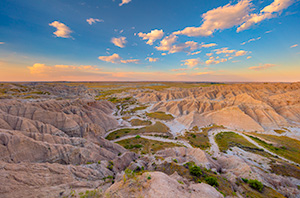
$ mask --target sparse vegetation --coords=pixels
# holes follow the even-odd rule
[[[263,187],[264,187],[262,183],[255,179],[255,180],[250,179],[248,182],[249,186],[256,190],[260,191],[261,193],[263,189]]]
[[[153,125],[148,126],[141,128],[132,129],[130,128],[120,129],[109,134],[106,138],[106,139],[111,140],[117,139],[117,135],[119,137],[122,137],[126,135],[136,135],[146,133],[162,133],[166,135],[169,135],[169,128],[164,124],[160,122],[157,122]]]
[[[295,139],[284,136],[280,136],[261,134],[253,133],[249,133],[251,138],[259,144],[269,150],[281,156],[293,161],[297,163],[300,163],[300,141]],[[265,141],[271,142],[273,143],[268,143]],[[263,140],[259,138],[263,138],[265,140]]]
[[[125,148],[137,153],[145,153],[143,154],[150,153],[154,153],[160,150],[167,148],[175,147],[180,145],[173,143],[163,142],[145,139],[143,138],[137,138],[139,139],[133,138],[129,138],[131,139],[128,139],[116,142]]]
[[[130,121],[131,125],[134,126],[147,126],[152,124],[152,122],[148,120],[133,119],[131,120]]]
[[[147,113],[146,114],[147,116],[151,118],[162,120],[167,120],[165,121],[172,120],[175,118],[170,114],[166,114],[165,112],[157,111],[159,112]]]
[[[246,151],[254,153],[259,154],[265,157],[266,156],[271,157],[271,155],[263,150],[257,147],[248,141],[242,136],[233,132],[224,132],[217,134],[215,137],[216,143],[218,144],[220,151],[225,152],[232,147],[238,147]]]
[[[210,176],[205,178],[206,183],[210,184],[209,185],[218,187],[219,185],[219,184],[216,177],[212,177]]]

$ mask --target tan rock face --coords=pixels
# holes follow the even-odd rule
[[[126,198],[135,198],[141,196],[147,198],[160,198],[165,197],[184,198],[182,197],[191,198],[223,198],[224,196],[211,186],[207,184],[203,183],[199,184],[193,184],[189,186],[185,184],[180,184],[176,179],[169,176],[161,172],[149,172],[137,177],[136,179],[130,179],[125,182],[122,180],[112,185],[105,193],[113,197]]]
[[[156,102],[152,108],[152,111],[165,111],[177,116],[179,121],[188,127],[197,126],[205,126],[211,124],[216,124],[223,125],[228,128],[235,129],[241,129],[251,131],[261,131],[294,125],[300,126],[300,102],[299,98],[300,92],[300,83],[292,83],[288,84],[278,83],[267,84],[259,83],[239,84],[223,85],[186,89],[172,89],[158,92],[154,91],[150,93],[139,93],[136,96],[140,102]]]
[[[65,193],[70,193],[71,189],[77,190],[98,188],[101,185],[106,185],[102,178],[109,176],[113,176],[115,172],[124,170],[131,162],[137,158],[136,153],[127,153],[127,150],[117,144],[109,142],[101,136],[108,130],[117,127],[119,123],[111,115],[115,107],[112,103],[104,101],[98,102],[87,100],[72,100],[36,102],[23,102],[12,100],[0,101],[0,191],[1,197],[62,197]],[[115,165],[112,171],[107,168],[108,161],[113,161]]]

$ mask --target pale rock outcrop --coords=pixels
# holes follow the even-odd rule
[[[111,197],[126,198],[135,198],[141,196],[147,198],[167,198],[165,197],[180,198],[184,197],[187,198],[223,198],[224,196],[211,186],[207,184],[203,183],[197,184],[180,184],[176,179],[161,172],[150,172],[148,173],[144,173],[136,179],[130,179],[125,182],[122,180],[118,181],[105,191],[105,194],[109,194]]]

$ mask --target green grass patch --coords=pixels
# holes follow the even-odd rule
[[[248,184],[250,180],[246,180],[248,181],[246,182],[241,179],[237,179],[236,184],[237,185],[239,186],[242,192],[243,193],[239,193],[244,197],[255,198],[264,198],[268,197],[273,198],[284,198],[284,196],[275,190],[269,187],[265,186],[263,188],[261,191],[255,189]]]
[[[246,151],[262,155],[262,156],[267,157],[265,156],[271,157],[271,155],[264,151],[264,150],[257,147],[253,144],[248,141],[242,136],[233,132],[224,132],[217,134],[215,137],[216,143],[218,144],[220,151],[224,152],[231,148],[232,147],[238,147]]]
[[[148,126],[141,128],[137,128],[133,129],[129,128],[121,129],[115,131],[109,134],[105,139],[112,140],[128,135],[136,135],[146,133],[161,133],[165,135],[171,136],[171,134],[169,132],[169,128],[164,124],[160,122],[157,122],[153,125]]]
[[[162,150],[168,148],[177,147],[182,145],[174,144],[176,143],[163,142],[145,139],[143,138],[131,138],[129,139],[123,140],[116,142],[125,148],[129,150],[137,153],[146,154],[151,153],[155,153],[160,150]]]
[[[283,130],[281,130],[277,129],[279,130],[275,130],[273,131],[279,134],[285,133],[287,131]]]
[[[234,191],[233,191],[231,183],[229,181],[225,180],[221,176],[216,174],[213,172],[202,167],[196,166],[194,162],[189,162],[183,165],[179,165],[179,164],[173,162],[169,163],[168,162],[165,162],[156,166],[155,170],[163,172],[169,175],[172,175],[175,171],[180,175],[185,178],[191,181],[198,182],[204,182],[209,184],[213,186],[219,191],[223,193],[227,196],[228,196],[232,195]]]
[[[275,153],[279,155],[297,163],[300,163],[300,141],[295,139],[284,136],[267,135],[265,134],[249,133],[252,134],[248,137],[250,137],[255,141],[262,146]],[[273,143],[268,143],[265,141],[271,142]]]
[[[147,126],[152,124],[152,122],[148,120],[133,119],[131,120],[130,121],[131,125],[134,126]]]
[[[175,118],[170,114],[166,114],[165,112],[157,111],[159,112],[147,113],[146,114],[147,116],[151,118],[162,120],[172,120]]]
[[[211,146],[209,142],[208,133],[206,132],[196,133],[192,133],[188,132],[184,134],[186,135],[180,137],[180,139],[182,139],[186,140],[194,147],[204,149],[210,148],[210,146]]]

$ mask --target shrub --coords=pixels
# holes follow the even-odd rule
[[[177,163],[178,163],[177,159],[173,159],[174,162]]]
[[[217,179],[218,178],[212,177],[206,177],[205,180],[208,184],[212,186],[217,186],[215,187],[219,186]]]
[[[141,137],[142,136],[138,135],[134,138],[138,139],[141,138]]]
[[[248,182],[251,188],[252,187],[254,189],[259,191],[262,192],[263,187],[264,187],[262,183],[255,179],[255,180],[250,179]]]
[[[246,183],[248,183],[248,179],[244,178],[240,178]]]
[[[114,163],[112,162],[114,161],[109,161],[109,163],[107,167],[109,170],[113,170]]]
[[[200,177],[202,174],[201,168],[195,165],[193,166],[189,169],[191,175],[198,177]]]

